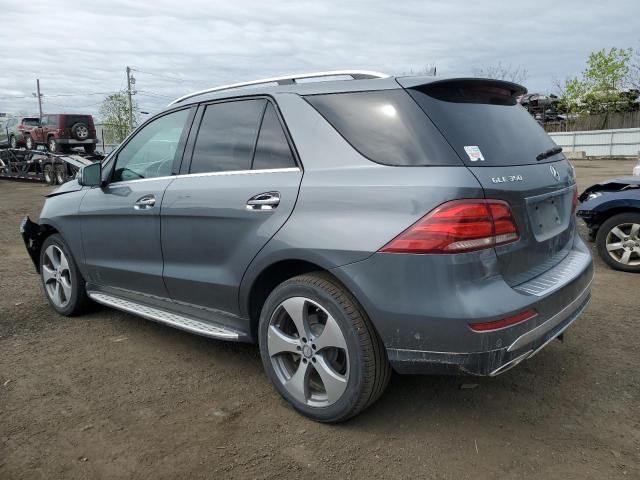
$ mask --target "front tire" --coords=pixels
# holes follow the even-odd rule
[[[10,148],[15,149],[19,148],[18,147],[16,137],[12,135],[10,138]]]
[[[46,239],[42,246],[40,257],[40,274],[43,287],[50,305],[57,313],[67,316],[74,316],[85,312],[90,305],[90,301],[86,293],[85,282],[65,242],[59,234],[53,234]]]
[[[329,274],[319,272],[298,276],[284,282],[274,289],[263,306],[259,324],[259,339],[261,356],[265,370],[280,395],[298,411],[308,417],[319,422],[334,423],[344,421],[356,415],[373,403],[380,397],[389,381],[391,371],[384,346],[363,309],[352,295]]]
[[[598,231],[596,239],[596,244],[599,255],[608,265],[617,270],[628,272],[640,272],[640,213],[630,212],[615,215],[605,221],[601,226]]]
[[[50,153],[58,153],[60,150],[58,143],[54,137],[50,137],[48,140],[47,147]]]
[[[59,185],[61,185],[65,183],[68,179],[66,165],[56,165],[54,170],[55,172],[55,183]]]
[[[56,184],[54,183],[56,183],[53,165],[49,164],[46,164],[43,168],[43,176],[46,184],[51,186]]]
[[[25,139],[25,146],[27,150],[34,150],[37,148],[36,144],[33,139],[30,135],[27,135]]]

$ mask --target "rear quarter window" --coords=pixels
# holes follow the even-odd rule
[[[393,90],[371,91],[315,95],[305,96],[306,100],[361,154],[376,163],[393,166],[437,166],[462,165],[461,161],[429,119],[410,96],[403,89]]]

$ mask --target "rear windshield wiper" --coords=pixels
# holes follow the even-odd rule
[[[536,158],[537,161],[540,161],[557,154],[562,152],[562,147],[558,146],[556,146],[539,154]]]

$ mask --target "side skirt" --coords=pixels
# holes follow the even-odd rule
[[[164,299],[151,298],[147,301],[135,298],[133,294],[129,292],[115,293],[110,289],[106,291],[92,285],[87,285],[87,293],[90,298],[100,304],[136,315],[146,319],[150,320],[192,333],[211,338],[232,341],[248,342],[253,341],[247,333],[226,325],[225,316],[222,312],[207,311],[207,320],[178,311],[179,305]]]

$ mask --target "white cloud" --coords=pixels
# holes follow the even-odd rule
[[[2,17],[0,36],[0,111],[36,111],[35,78],[41,78],[45,111],[86,111],[96,114],[104,93],[123,89],[126,64],[137,68],[137,100],[144,111],[156,111],[172,97],[214,85],[294,72],[347,68],[361,68],[397,73],[435,63],[441,76],[470,74],[473,68],[497,63],[518,65],[529,70],[527,85],[531,91],[552,89],[554,79],[579,73],[589,52],[598,48],[640,46],[636,20],[640,17],[640,3],[635,0],[589,3],[578,1],[507,2],[498,0],[444,2],[430,1],[243,1],[101,1],[83,2],[59,0],[52,9],[50,1],[0,2]],[[98,95],[59,96],[84,93],[102,93]]]

